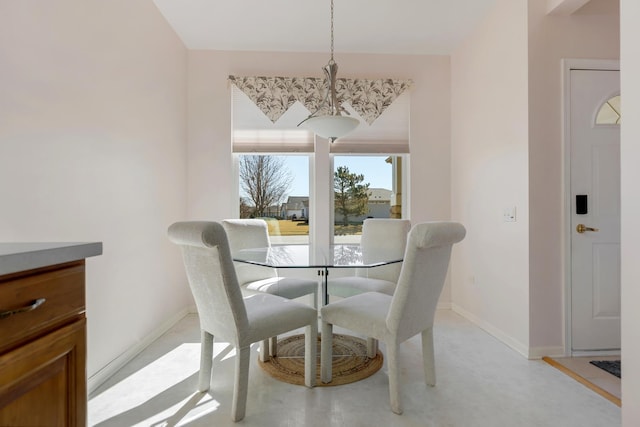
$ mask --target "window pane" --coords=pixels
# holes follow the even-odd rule
[[[334,243],[359,243],[361,234],[363,221],[367,218],[402,218],[402,156],[376,155],[334,156]]]
[[[621,118],[620,100],[620,96],[618,95],[611,98],[604,103],[601,107],[596,117],[596,125],[615,124],[620,124]]]
[[[309,157],[304,155],[239,155],[239,174],[240,218],[262,218],[266,220],[268,225],[270,238],[273,244],[290,243],[309,243],[309,225],[308,219],[309,207]]]

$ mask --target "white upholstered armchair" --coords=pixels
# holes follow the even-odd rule
[[[421,334],[426,385],[436,385],[433,339],[433,327],[435,310],[446,278],[452,246],[464,238],[466,231],[461,224],[453,222],[431,222],[416,224],[409,233],[402,270],[393,296],[377,292],[362,293],[325,306],[321,308],[322,325],[321,354],[321,379],[325,384],[332,380],[332,330],[335,325],[378,339],[385,343],[387,358],[391,410],[400,415],[402,411],[399,389],[399,378],[400,374],[398,356],[400,344],[415,335]]]
[[[257,293],[243,296],[236,275],[225,231],[221,224],[214,222],[195,221],[175,223],[168,228],[169,239],[181,248],[188,281],[196,303],[201,327],[201,356],[199,380],[199,391],[207,391],[210,387],[214,336],[236,347],[235,374],[232,409],[232,420],[237,421],[244,417],[246,405],[250,355],[250,345],[255,342],[261,342],[260,358],[266,360],[266,347],[268,338],[299,328],[305,327],[305,384],[309,387],[314,387],[316,379],[317,310],[306,305],[265,293]]]

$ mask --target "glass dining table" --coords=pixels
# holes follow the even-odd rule
[[[321,284],[322,305],[329,303],[328,289],[328,278],[331,269],[369,269],[390,264],[399,263],[403,260],[393,256],[383,247],[363,251],[362,246],[355,244],[335,244],[324,250],[305,244],[275,246],[240,250],[232,253],[233,261],[278,269],[316,269],[322,278]],[[374,357],[369,357],[368,344],[364,339],[347,334],[339,334],[333,333],[333,379],[331,383],[322,385],[339,385],[361,380],[375,373],[382,367],[383,359],[381,351],[377,350]],[[268,373],[276,379],[294,384],[304,384],[304,335],[298,334],[277,340],[277,356],[272,357],[269,362],[260,362],[260,366]]]
[[[384,247],[378,248],[364,252],[361,246],[356,244],[339,244],[331,245],[328,250],[322,250],[306,244],[296,244],[292,245],[277,245],[266,247],[240,250],[232,253],[233,261],[279,269],[318,269],[318,274],[321,278],[323,305],[328,304],[328,294],[327,283],[330,269],[347,269],[360,268],[367,269],[402,262],[402,258],[389,255]]]

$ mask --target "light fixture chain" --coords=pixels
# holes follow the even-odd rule
[[[331,57],[329,63],[322,69],[325,73],[328,86],[325,98],[318,106],[316,110],[298,125],[299,126],[305,123],[305,126],[317,135],[329,139],[332,143],[338,138],[354,130],[359,125],[359,120],[351,117],[343,116],[342,112],[349,114],[341,105],[336,92],[336,79],[338,67],[334,60],[334,0],[330,0],[330,13]],[[328,109],[328,114],[316,115],[320,111],[325,109],[325,105]]]
[[[333,63],[334,61],[334,2],[335,1],[331,0],[331,15],[330,19],[331,25],[330,31],[331,35],[331,47],[330,45],[331,55],[330,62]]]

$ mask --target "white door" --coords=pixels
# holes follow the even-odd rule
[[[619,71],[607,70],[571,70],[570,81],[570,112],[571,242],[571,342],[573,351],[615,350],[620,348],[620,183],[620,125],[615,123],[620,91]]]

